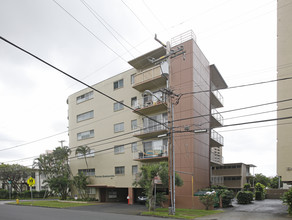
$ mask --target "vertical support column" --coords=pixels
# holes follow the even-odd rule
[[[128,202],[129,205],[133,205],[134,201],[134,197],[133,188],[131,187],[129,187],[128,190],[129,201]]]

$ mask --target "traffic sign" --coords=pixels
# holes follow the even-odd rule
[[[35,185],[35,179],[31,177],[27,180],[27,184],[31,187]]]

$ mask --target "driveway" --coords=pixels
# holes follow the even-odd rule
[[[244,205],[240,205],[235,202],[233,203],[233,207],[231,208],[223,209],[224,213],[208,216],[203,218],[199,218],[196,220],[285,220],[289,219],[292,220],[292,217],[289,217],[287,213],[287,206],[283,205],[283,204],[281,200],[270,199],[266,199],[262,201],[255,201],[251,204]]]

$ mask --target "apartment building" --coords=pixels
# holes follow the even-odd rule
[[[252,164],[236,163],[227,163],[229,164],[224,164],[221,166],[213,166],[212,169],[212,175],[211,179],[212,185],[220,185],[228,187],[228,189],[236,191],[242,190],[245,183],[250,183],[253,188],[253,184],[252,177],[254,177],[252,173],[251,172],[251,168],[255,168],[256,166]]]
[[[150,62],[163,56],[167,53],[164,47],[158,48],[128,62],[133,68],[94,85],[93,87],[118,101],[116,102],[88,88],[71,95],[68,99],[69,144],[74,156],[74,152],[78,146],[86,145],[91,148],[91,153],[86,156],[88,168],[82,155],[78,155],[69,162],[74,176],[81,171],[85,172],[90,176],[89,193],[100,201],[117,201],[126,202],[128,195],[132,204],[143,191],[138,188],[133,188],[132,184],[143,164],[168,161],[169,157],[169,140],[167,135],[169,132],[170,104],[167,100],[166,87],[179,96],[172,96],[173,107],[175,163],[175,170],[180,174],[185,184],[181,187],[176,187],[176,207],[193,208],[203,208],[198,199],[193,196],[193,192],[210,185],[210,164],[222,164],[222,155],[223,137],[212,129],[223,125],[223,118],[215,109],[223,106],[223,99],[218,90],[226,88],[226,84],[215,65],[210,65],[208,61],[196,43],[194,33],[190,31],[172,39],[171,44],[171,49],[183,48],[183,54],[171,56],[169,68],[164,68],[165,63]],[[207,130],[203,133],[193,131]],[[131,111],[127,106],[132,107]]]
[[[292,17],[292,8],[291,1],[287,0],[278,0],[277,5],[278,9],[277,10],[277,79],[279,80],[288,77],[292,77],[292,68],[291,64],[292,56],[292,29],[291,25]],[[286,183],[292,184],[292,162],[291,158],[292,152],[292,138],[291,134],[292,126],[292,119],[287,119],[283,125],[283,121],[278,121],[277,128],[277,174],[282,177],[282,181]],[[279,118],[288,117],[292,115],[292,110],[288,108],[291,106],[291,102],[278,102],[284,100],[291,99],[292,95],[292,80],[283,80],[277,82],[277,102],[278,100],[277,109],[278,107],[277,116]]]

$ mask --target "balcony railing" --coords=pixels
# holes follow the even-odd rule
[[[155,112],[162,111],[167,109],[167,105],[166,102],[165,97],[161,97],[159,101],[156,97],[153,97],[146,100],[143,98],[137,101],[137,103],[132,107],[136,110],[133,112],[137,112],[145,114],[150,114]]]
[[[161,70],[160,65],[153,67],[145,70],[141,72],[136,74],[134,77],[134,81],[133,88],[134,88],[140,91],[157,87],[161,87],[161,86],[166,84],[166,79],[162,74]],[[155,83],[153,82],[155,79]]]
[[[212,122],[211,127],[215,128],[213,127],[218,127],[223,126],[223,117],[216,109],[212,109],[211,112],[212,117],[217,121],[217,123],[213,123]]]
[[[224,185],[224,177],[222,176],[211,176],[211,185]]]
[[[211,139],[212,139],[218,143],[219,145],[223,146],[224,144],[224,139],[222,135],[221,135],[217,132],[213,130],[211,132]]]
[[[134,152],[133,154],[133,158],[134,160],[151,159],[156,159],[166,157],[168,157],[168,153],[167,146],[159,146],[161,147],[156,147],[156,148],[152,150],[148,150],[147,152]]]
[[[215,90],[211,91],[215,97],[216,97],[220,104],[218,105],[221,107],[222,107],[224,103],[222,102],[224,101],[223,97],[219,91],[218,90]]]
[[[150,126],[146,128],[142,128],[134,132],[134,136],[141,138],[154,136],[162,134],[167,132],[168,128],[167,129],[168,123],[166,122],[160,122],[165,124],[163,126],[162,124]]]

